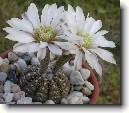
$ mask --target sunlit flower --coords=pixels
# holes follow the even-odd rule
[[[66,41],[69,38],[67,38],[63,43],[61,39],[62,39],[67,35],[62,34],[64,33],[63,26],[62,28],[63,25],[61,21],[64,17],[64,8],[63,6],[58,8],[56,4],[52,4],[51,6],[47,4],[43,9],[42,11],[41,20],[39,19],[38,10],[34,3],[32,3],[28,8],[27,12],[26,12],[22,15],[22,19],[15,18],[11,18],[13,19],[7,21],[7,22],[11,27],[4,28],[4,30],[8,33],[10,33],[5,37],[7,38],[14,41],[18,41],[18,42],[13,48],[14,52],[23,52],[21,53],[30,52],[37,52],[37,57],[40,59],[44,59],[46,55],[46,48],[50,48],[48,49],[54,54],[58,55],[62,55],[62,51],[63,49],[66,50],[73,49],[73,45]]]
[[[96,70],[96,71],[101,77],[102,73],[102,69],[101,66],[98,62],[98,60],[97,55],[104,60],[111,63],[116,64],[115,60],[113,58],[113,54],[106,50],[99,48],[102,47],[108,47],[113,48],[115,47],[115,43],[113,41],[109,41],[105,39],[104,34],[108,33],[108,31],[104,30],[99,31],[102,26],[102,24],[101,20],[96,20],[88,15],[86,19],[85,18],[84,14],[81,8],[80,7],[76,7],[76,11],[75,12],[73,8],[70,4],[68,7],[68,11],[66,13],[65,18],[66,16],[66,20],[69,30],[67,30],[71,33],[70,36],[73,37],[79,38],[80,36],[80,40],[78,41],[73,41],[74,44],[77,45],[77,49],[75,50],[71,50],[72,55],[73,54],[76,54],[74,62],[74,66],[75,70],[79,70],[81,67],[83,62],[86,60],[92,68]]]

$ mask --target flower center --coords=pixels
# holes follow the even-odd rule
[[[82,46],[86,48],[86,49],[90,49],[92,46],[92,41],[93,43],[92,39],[91,39],[89,34],[85,33],[78,32],[77,35],[83,37],[84,44]]]
[[[41,41],[44,42],[48,42],[48,43],[52,41],[56,36],[56,32],[54,28],[50,26],[45,27],[47,26],[41,26],[40,28],[35,31],[34,36],[35,40],[39,42]]]

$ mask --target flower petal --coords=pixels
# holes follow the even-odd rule
[[[99,65],[98,60],[95,54],[87,52],[85,53],[85,57],[87,61],[92,68],[96,70],[97,73],[101,76],[102,76],[102,68],[100,64]]]
[[[27,16],[32,23],[34,27],[35,28],[39,28],[40,26],[40,21],[38,13],[38,10],[35,4],[33,3],[32,2],[28,8],[27,12]]]
[[[33,33],[33,26],[32,25],[28,20],[24,19],[21,20],[17,18],[12,18],[12,19],[7,21],[8,24],[12,27],[17,30],[20,30],[34,34]]]
[[[77,32],[77,24],[76,21],[77,23],[75,15],[70,14],[72,13],[66,12],[65,13],[65,18],[68,25],[72,33],[76,34]]]
[[[49,7],[48,12],[48,17],[46,23],[46,25],[50,25],[51,21],[52,21],[53,17],[57,12],[57,5],[55,4],[53,4]]]
[[[76,8],[76,18],[77,22],[84,22],[85,21],[85,17],[82,9],[78,6]]]
[[[54,17],[51,23],[55,28],[58,24],[61,25],[58,23],[60,23],[62,18],[64,18],[64,13],[63,12],[58,14],[57,15],[55,18]]]
[[[93,24],[94,24],[95,20],[94,18],[90,17],[91,18],[87,17],[86,22],[84,27],[83,32],[89,33]]]
[[[94,35],[101,36],[106,34],[110,31],[102,30],[98,32]]]
[[[62,42],[52,41],[63,49],[68,50],[75,49],[77,47],[75,45],[69,42]]]
[[[37,58],[40,58],[38,59],[43,60],[46,56],[46,48],[42,48],[44,49],[39,49],[38,53],[37,54]]]
[[[114,48],[115,47],[115,43],[112,41],[105,40],[103,37],[103,40],[100,41],[98,38],[98,40],[94,40],[93,45],[99,46],[102,47],[107,47]]]
[[[111,63],[116,64],[116,62],[113,58],[113,54],[106,50],[98,48],[90,50],[95,53],[104,60]]]
[[[101,20],[96,20],[98,21],[94,22],[94,24],[93,24],[91,29],[89,33],[91,35],[95,33],[102,27],[102,23]]]
[[[82,60],[83,54],[79,49],[75,57],[74,64],[74,69],[77,70],[81,69],[82,67]]]
[[[85,17],[82,9],[78,6],[76,8],[76,18],[77,22],[76,25],[77,23],[78,32],[82,32],[83,29],[85,24]]]
[[[71,13],[75,13],[74,9],[73,8],[69,3],[68,6],[68,12]]]
[[[42,25],[46,25],[46,23],[48,16],[48,10],[50,6],[47,4],[46,4],[43,9],[42,12],[41,19],[41,23]]]
[[[18,31],[12,28],[8,27],[3,29],[7,32],[9,33],[11,33],[4,38],[7,38],[11,40],[16,41],[17,41],[21,43],[28,43],[34,41],[36,40],[31,36],[31,35],[21,31]]]
[[[18,46],[19,45],[15,46],[16,47],[12,50],[15,52],[19,52],[23,53],[30,52],[35,52],[39,50],[39,43],[31,43],[27,44],[23,44]]]
[[[48,46],[48,43],[46,42],[40,42],[40,48],[46,48],[44,47]]]
[[[54,54],[58,55],[62,55],[62,51],[58,46],[53,44],[49,44],[48,47],[50,51]]]

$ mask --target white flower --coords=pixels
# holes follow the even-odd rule
[[[86,60],[92,68],[96,70],[96,72],[100,75],[102,75],[102,70],[101,66],[98,62],[98,60],[97,55],[104,60],[111,63],[116,64],[115,59],[114,61],[113,57],[112,53],[111,53],[106,50],[99,48],[102,47],[108,47],[113,48],[115,47],[115,43],[113,41],[109,41],[105,39],[104,34],[108,33],[108,31],[104,30],[99,31],[102,26],[102,24],[101,20],[97,20],[97,21],[93,18],[88,15],[86,19],[85,18],[84,14],[81,8],[80,7],[76,7],[76,13],[74,10],[72,6],[70,4],[68,7],[68,11],[67,11],[65,16],[67,21],[67,24],[71,33],[70,35],[73,37],[79,38],[80,36],[80,41],[73,41],[74,44],[76,44],[78,49],[74,50],[71,50],[72,55],[73,54],[76,54],[74,62],[75,70],[79,70],[81,68],[82,62],[84,62]]]
[[[18,42],[15,46],[14,44],[13,50],[16,52],[37,52],[38,50],[37,57],[40,59],[44,59],[46,55],[46,48],[48,47],[50,51],[54,54],[58,55],[62,55],[62,49],[69,50],[69,49],[73,49],[74,45],[75,44],[71,44],[68,42],[66,40],[69,40],[67,37],[65,42],[60,41],[60,39],[65,39],[63,38],[67,36],[63,34],[64,32],[62,25],[61,19],[63,19],[64,15],[64,8],[63,6],[58,8],[56,4],[48,5],[48,4],[43,8],[41,17],[41,21],[40,21],[38,13],[38,10],[34,3],[31,3],[29,7],[28,8],[27,12],[26,12],[22,15],[22,19],[15,18],[11,18],[13,19],[7,21],[7,22],[11,27],[4,28],[4,30],[8,33],[10,33],[5,37],[7,38],[14,41],[18,41]]]

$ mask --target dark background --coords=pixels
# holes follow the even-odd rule
[[[58,6],[64,5],[67,10],[68,3],[69,4],[70,4],[75,8],[76,6],[80,6],[83,10],[85,14],[86,17],[89,12],[93,18],[102,20],[103,24],[103,25],[102,29],[107,30],[110,32],[105,36],[107,39],[108,40],[113,40],[116,44],[116,48],[110,49],[106,48],[114,54],[114,57],[117,63],[116,65],[110,64],[106,62],[99,59],[101,64],[103,68],[103,76],[100,78],[96,73],[99,82],[100,88],[100,94],[98,104],[120,104],[120,1],[118,0],[0,0],[0,54],[5,51],[11,49],[15,43],[16,42],[8,41],[10,40],[4,38],[6,35],[6,33],[1,29],[8,26],[6,22],[8,20],[14,17],[17,18],[21,18],[21,14],[25,12],[27,9],[30,3],[32,3],[32,2],[36,4],[39,10],[39,14],[41,14],[41,11],[45,4],[50,4],[57,3]]]

